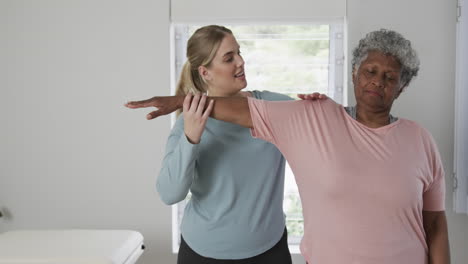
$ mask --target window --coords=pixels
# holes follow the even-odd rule
[[[466,114],[468,111],[468,50],[468,21],[467,17],[468,11],[468,6],[466,2],[462,5],[462,0],[459,0],[458,5],[457,31],[456,50],[456,77],[455,100],[455,126],[454,155],[454,208],[455,212],[468,214],[468,117]]]
[[[247,90],[267,90],[287,94],[295,98],[297,93],[307,93],[318,92],[326,94],[337,102],[344,104],[344,65],[344,35],[342,22],[334,22],[325,24],[287,24],[227,25],[233,32],[241,47],[242,55],[245,61],[245,69],[248,80]],[[299,253],[299,245],[303,232],[303,226],[302,209],[297,187],[291,169],[287,165],[283,208],[285,213],[290,245],[292,253]],[[199,24],[195,25],[173,25],[173,62],[174,66],[172,83],[174,88],[186,58],[186,43],[195,30],[203,25]],[[179,229],[185,205],[189,198],[173,207],[173,251],[177,252],[179,245],[180,234]]]

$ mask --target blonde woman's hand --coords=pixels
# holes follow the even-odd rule
[[[190,93],[186,95],[183,103],[184,125],[184,131],[187,138],[189,142],[193,144],[197,144],[199,143],[207,121],[213,108],[214,100],[210,100],[205,110],[205,106],[207,97],[206,95],[195,94],[194,96]]]
[[[298,97],[303,100],[324,100],[328,98],[325,94],[321,94],[317,92],[316,92],[312,94],[297,94]]]

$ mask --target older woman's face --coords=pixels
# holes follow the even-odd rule
[[[400,77],[401,75],[401,66],[399,62],[395,57],[384,54],[380,52],[374,51],[369,53],[366,59],[361,64],[359,68],[353,74],[353,78],[354,88],[357,104],[373,111],[389,111],[393,102],[399,95],[401,91]]]

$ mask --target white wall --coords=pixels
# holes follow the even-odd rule
[[[446,202],[452,258],[452,263],[457,264],[468,263],[468,217],[454,214],[452,208],[452,174],[453,168],[454,108],[455,66],[455,30],[456,0],[416,0],[408,1],[402,0],[386,1],[364,0],[348,0],[348,56],[366,32],[383,28],[393,29],[401,33],[411,41],[418,53],[421,61],[420,73],[394,104],[393,111],[396,115],[417,121],[429,130],[437,142],[445,168],[447,189]],[[349,99],[350,105],[354,103],[354,93],[350,90]],[[350,82],[351,76],[347,75]]]
[[[175,263],[176,258],[171,252],[171,209],[160,202],[154,189],[155,178],[159,169],[170,124],[169,117],[164,117],[150,122],[145,120],[146,110],[128,110],[122,106],[125,101],[169,93],[169,1],[153,0],[125,1],[121,0],[37,1],[0,0],[0,87],[2,102],[0,106],[0,208],[6,208],[10,216],[0,221],[0,231],[25,228],[122,228],[140,230],[145,237],[147,248],[139,263]],[[403,1],[348,0],[349,46],[353,47],[366,32],[383,27],[396,29],[412,40],[421,57],[422,67],[420,74],[395,105],[395,111],[398,115],[419,121],[432,132],[439,146],[447,173],[447,203],[451,244],[454,264],[468,263],[468,217],[451,214],[451,180],[453,144],[454,30],[455,0]]]
[[[0,222],[0,231],[25,228],[110,228],[135,229],[141,231],[145,237],[147,248],[141,259],[141,263],[175,263],[176,258],[171,252],[171,209],[161,203],[155,191],[155,179],[162,159],[170,122],[168,116],[153,122],[145,121],[145,111],[131,111],[122,106],[128,100],[169,93],[169,1],[142,0],[138,1],[91,0],[69,1],[56,0],[0,1],[0,81],[2,102],[0,106],[1,129],[0,146],[0,207],[7,208],[11,217]]]

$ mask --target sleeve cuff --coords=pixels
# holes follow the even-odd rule
[[[194,155],[196,155],[198,152],[199,147],[200,143],[196,144],[192,144],[188,139],[184,132],[182,134],[180,140],[180,151],[181,149],[182,153],[186,153],[191,156]]]

